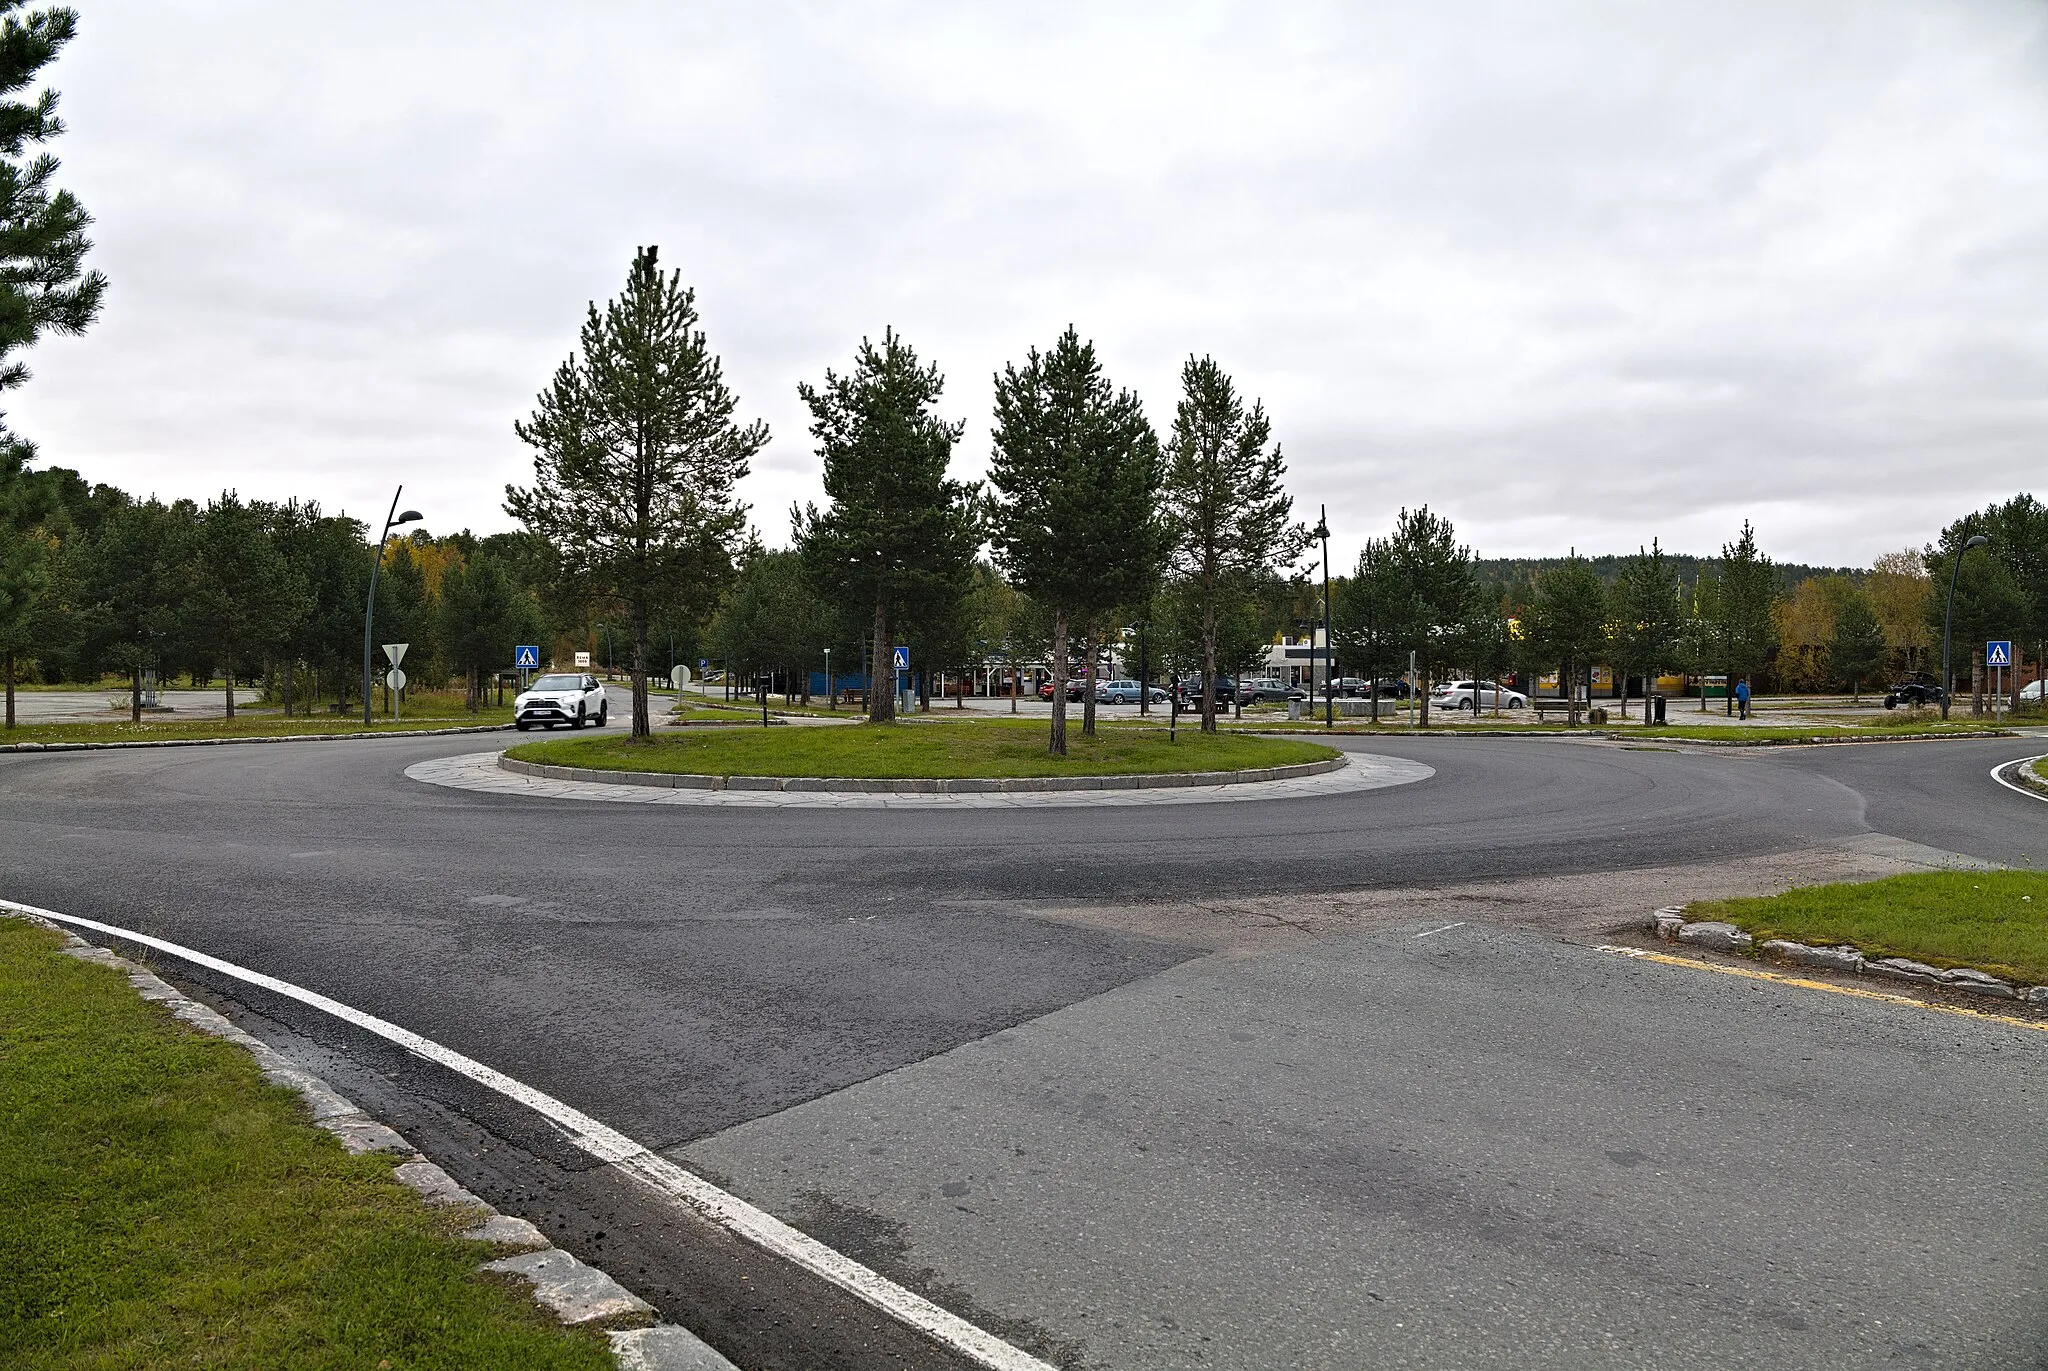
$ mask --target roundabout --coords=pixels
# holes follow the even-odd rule
[[[406,777],[424,783],[502,795],[617,803],[765,808],[1012,809],[1026,808],[1184,805],[1329,797],[1416,783],[1436,774],[1434,768],[1420,761],[1361,753],[1297,767],[1267,769],[1272,774],[1218,773],[1216,780],[1202,781],[1200,773],[1060,779],[1057,788],[1042,778],[972,783],[953,780],[885,781],[840,778],[674,775],[620,772],[618,780],[595,779],[605,774],[594,770],[521,764],[499,752],[481,752],[417,762],[405,770]],[[1007,788],[940,789],[970,784]]]

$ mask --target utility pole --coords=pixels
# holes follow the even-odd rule
[[[1329,538],[1326,516],[1326,504],[1319,507],[1319,522],[1314,534],[1321,542],[1322,563],[1323,637],[1325,676],[1324,684],[1326,728],[1332,728],[1334,723],[1334,660],[1331,633]],[[1477,697],[1477,688],[1475,683],[1475,702]]]

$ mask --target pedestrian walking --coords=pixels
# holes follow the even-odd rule
[[[1737,684],[1735,695],[1740,719],[1747,721],[1751,695],[1749,682],[1745,678]]]

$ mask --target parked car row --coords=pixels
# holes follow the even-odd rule
[[[1096,703],[1123,704],[1137,703],[1147,689],[1134,680],[1097,681],[1095,688]],[[1075,678],[1066,683],[1066,697],[1069,702],[1080,702],[1086,690],[1085,679]],[[1163,687],[1151,686],[1146,696],[1153,703],[1166,703],[1169,696]],[[1054,695],[1053,683],[1049,681],[1040,684],[1037,697],[1042,701],[1050,702]]]

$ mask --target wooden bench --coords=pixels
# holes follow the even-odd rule
[[[1576,707],[1583,707],[1583,702],[1574,702],[1559,698],[1535,698],[1529,702],[1536,712],[1540,721],[1542,717],[1548,714],[1566,714]]]

